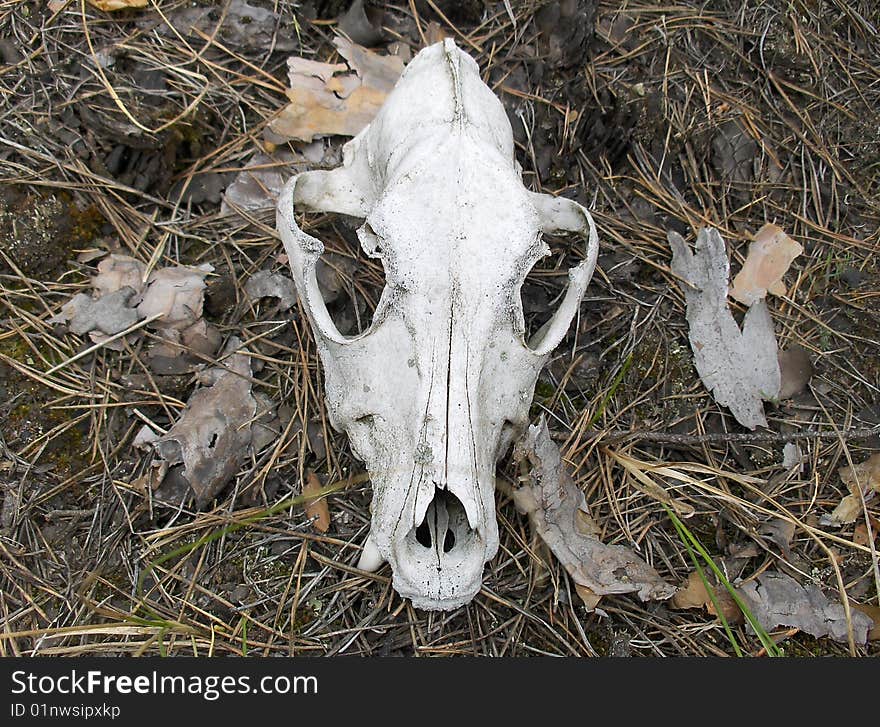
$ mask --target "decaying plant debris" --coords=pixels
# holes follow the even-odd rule
[[[761,400],[774,400],[778,395],[780,387],[778,352],[772,319],[763,299],[755,299],[745,316],[741,331],[727,305],[729,268],[725,245],[717,230],[703,228],[698,234],[695,252],[691,253],[683,238],[671,231],[668,238],[673,251],[672,270],[684,281],[683,290],[687,305],[687,316],[695,366],[702,380],[719,404],[728,407],[739,422],[750,429],[767,425]]]
[[[247,457],[253,455],[253,427],[256,417],[258,404],[251,390],[252,373],[248,351],[240,347],[240,341],[231,339],[228,346],[235,352],[225,357],[221,366],[208,370],[206,378],[211,385],[196,390],[188,402],[186,411],[168,432],[153,443],[159,457],[170,465],[183,465],[182,476],[193,490],[198,505],[205,506],[225,487]]]
[[[748,253],[743,266],[734,278],[730,291],[731,297],[744,304],[750,306],[770,293],[774,295],[785,295],[787,291],[782,279],[791,264],[803,251],[803,247],[786,235],[784,231],[775,225],[767,222],[756,234],[754,240],[750,243]]]
[[[641,600],[668,599],[675,589],[667,583],[631,549],[618,545],[605,545],[599,539],[582,491],[575,486],[561,459],[557,445],[552,441],[544,417],[537,425],[532,425],[517,444],[514,459],[526,466],[529,480],[510,492],[518,510],[527,515],[535,533],[544,541],[575,582],[578,592],[590,609],[594,608],[602,596],[624,593],[636,593]]]
[[[814,584],[801,585],[791,577],[783,574],[767,572],[758,576],[757,580],[743,585],[740,590],[759,623],[767,630],[781,625],[797,628],[816,637],[829,636],[838,641],[846,641],[848,637],[848,621],[846,611],[840,603],[829,600]],[[865,614],[856,611],[849,616],[855,643],[864,644],[873,621]]]
[[[864,462],[843,467],[839,471],[840,480],[846,486],[849,491],[831,513],[822,517],[823,524],[834,526],[839,526],[853,523],[860,519],[863,512],[863,503],[871,500],[876,493],[880,493],[880,454],[874,454]]]
[[[714,655],[735,653],[716,614],[628,594],[608,595],[589,613],[566,566],[541,551],[528,523],[507,496],[498,496],[501,547],[472,606],[443,616],[421,614],[393,595],[384,569],[373,575],[355,571],[368,522],[369,487],[344,438],[333,433],[324,410],[317,355],[297,303],[280,297],[286,268],[268,207],[291,169],[333,168],[346,136],[285,143],[268,128],[289,102],[289,58],[344,65],[334,44],[336,11],[323,2],[232,2],[210,7],[175,1],[160,4],[173,29],[150,6],[108,13],[77,2],[0,6],[0,86],[15,102],[0,109],[0,384],[3,398],[0,474],[0,654],[241,654],[243,622],[251,654]],[[835,615],[835,638],[812,636],[776,617],[763,621],[788,655],[877,654],[876,624],[862,646],[860,613],[877,618],[879,499],[870,488],[857,493],[840,473],[877,455],[880,417],[878,225],[879,10],[873,2],[615,2],[467,3],[416,3],[367,3],[368,27],[353,30],[377,55],[406,59],[444,33],[477,59],[484,80],[505,103],[528,187],[572,198],[593,210],[602,238],[599,266],[577,322],[540,381],[530,415],[546,418],[606,545],[633,548],[669,584],[688,584],[694,566],[663,505],[672,506],[737,588],[775,572],[833,604],[852,606]],[[703,226],[718,229],[735,275],[764,225],[773,224],[803,250],[783,276],[785,293],[764,298],[781,354],[779,397],[762,403],[765,425],[752,432],[716,401],[695,371],[680,277],[670,273],[669,229],[691,243]],[[166,438],[191,446],[176,427],[224,377],[245,405],[223,414],[250,443],[222,468],[226,482],[199,502],[180,465],[157,456],[156,441]],[[139,315],[132,333],[110,340],[118,326],[99,314],[81,327],[49,320],[79,294],[92,304],[121,291],[118,310],[133,309],[154,271],[207,265],[200,318],[184,328],[161,328]],[[310,215],[299,222],[328,241],[329,262],[321,268],[331,315],[351,334],[367,326],[385,282],[381,265],[357,252],[356,220]],[[522,290],[526,326],[533,332],[553,313],[568,268],[580,261],[575,240],[550,237],[551,256],[530,273]],[[324,534],[298,498],[312,471],[319,480],[330,523]],[[746,653],[760,653],[760,644],[743,621],[729,625]],[[842,498],[863,495],[842,523],[827,522]],[[232,337],[250,366],[233,375]],[[748,305],[726,296],[736,326]],[[510,459],[498,474],[512,483],[520,473]],[[202,536],[221,532],[209,545],[192,546]]]
[[[308,142],[317,137],[333,135],[354,136],[364,128],[375,115],[394,86],[404,67],[401,57],[379,55],[339,37],[333,43],[347,63],[329,64],[291,56],[288,61],[290,88],[287,93],[291,103],[269,125],[274,141],[299,140]]]

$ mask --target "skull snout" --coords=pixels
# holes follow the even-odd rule
[[[435,488],[434,497],[428,506],[423,519],[394,544],[396,567],[394,573],[395,587],[401,595],[411,598],[416,607],[432,609],[448,609],[470,600],[479,589],[486,556],[486,542],[482,532],[470,526],[464,505],[459,498],[448,489]]]
[[[436,488],[434,498],[429,505],[423,521],[408,534],[407,538],[414,536],[416,542],[437,557],[437,567],[441,568],[444,557],[456,548],[466,548],[473,540],[474,532],[469,525],[464,507],[459,499],[448,490]]]

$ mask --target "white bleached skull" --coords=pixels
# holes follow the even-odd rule
[[[278,204],[277,222],[302,304],[312,326],[324,370],[326,397],[331,424],[348,435],[354,452],[365,462],[373,484],[372,523],[359,566],[372,570],[388,560],[392,568],[394,588],[421,609],[449,610],[469,602],[480,589],[484,564],[496,554],[499,542],[494,505],[495,464],[525,427],[536,381],[542,366],[568,330],[594,270],[599,243],[589,211],[571,200],[528,192],[515,159],[511,127],[501,103],[481,80],[476,62],[448,39],[422,50],[410,63],[372,123],[346,145],[342,168],[298,174],[285,185]],[[342,213],[365,220],[357,233],[365,252],[383,263],[387,283],[369,328],[359,336],[345,337],[334,326],[318,287],[314,268],[324,246],[297,226],[293,209]],[[552,319],[527,342],[519,289],[536,261],[550,252],[541,232],[577,231],[587,238],[585,260],[569,272],[569,287]]]

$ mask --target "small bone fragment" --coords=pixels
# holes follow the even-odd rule
[[[358,569],[369,572],[376,572],[386,560],[380,554],[376,545],[372,538],[368,536],[364,544],[357,566]]]

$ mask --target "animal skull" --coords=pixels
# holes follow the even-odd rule
[[[325,375],[326,399],[332,426],[348,434],[354,452],[366,463],[373,485],[372,522],[359,567],[376,570],[384,560],[392,565],[394,589],[424,610],[449,610],[469,602],[480,589],[484,564],[495,555],[499,542],[493,499],[496,462],[527,425],[530,404],[540,370],[569,327],[594,270],[599,244],[590,212],[571,200],[528,192],[515,159],[511,127],[501,103],[481,80],[477,63],[448,39],[424,49],[412,60],[374,120],[344,147],[344,164],[335,170],[306,172],[289,179],[280,196],[276,219],[301,301],[313,329]],[[334,326],[318,287],[315,267],[324,245],[297,226],[293,208],[336,212],[364,219],[357,235],[366,254],[382,261],[387,281],[370,327],[360,335],[345,337]],[[554,317],[527,342],[519,289],[535,261],[550,253],[541,232],[573,231],[588,236],[585,259],[568,273],[569,287]]]

